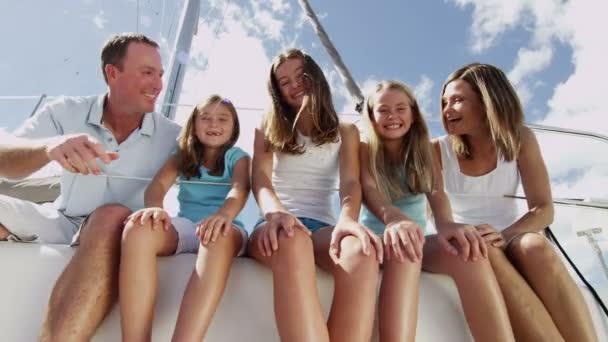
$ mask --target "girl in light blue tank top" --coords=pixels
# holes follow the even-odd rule
[[[146,320],[153,315],[156,281],[156,256],[199,251],[195,268],[187,286],[180,309],[173,338],[177,340],[191,339],[202,340],[222,295],[232,258],[243,253],[247,240],[247,234],[238,215],[244,206],[250,190],[249,177],[250,157],[243,151],[234,145],[238,138],[240,129],[236,109],[230,101],[214,94],[194,109],[180,135],[177,153],[171,157],[159,171],[146,190],[144,200],[146,208],[132,214],[123,239],[121,262],[120,302],[123,338],[129,340],[140,340],[149,336],[151,323]],[[180,209],[177,217],[170,217],[163,207],[164,196],[177,179],[179,184],[178,198]]]
[[[430,192],[432,184],[432,156],[428,131],[412,94],[406,86],[394,81],[384,81],[377,85],[376,92],[368,97],[364,110],[365,142],[361,144],[361,179],[364,204],[361,209],[360,222],[383,238],[385,255],[383,281],[380,294],[379,312],[380,316],[380,340],[414,340],[417,316],[409,313],[416,312],[417,302],[417,279],[420,275],[420,262],[426,222],[426,204],[425,193]]]
[[[459,251],[442,235],[425,235],[427,216],[427,199],[432,209],[436,226],[443,231],[462,234],[461,238],[475,231],[474,227],[466,227],[453,222],[447,197],[443,190],[439,168],[434,160],[428,129],[411,90],[403,84],[395,81],[384,81],[377,85],[375,92],[368,97],[364,110],[366,141],[361,144],[361,178],[364,207],[361,211],[360,221],[382,237],[385,255],[383,278],[379,299],[379,324],[380,340],[401,340],[414,341],[416,334],[418,292],[421,269],[437,273],[444,273],[453,277],[460,292],[473,289],[488,296],[461,296],[467,317],[478,317],[468,310],[505,313],[500,304],[501,297],[487,298],[500,291],[485,272],[491,267],[488,261],[480,261],[472,268],[470,261],[458,257]],[[497,327],[498,335],[507,330],[509,322],[499,321],[489,317],[487,326]],[[483,340],[486,335],[480,334],[476,321],[468,321],[475,339]]]

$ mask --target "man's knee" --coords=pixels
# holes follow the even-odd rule
[[[88,242],[99,243],[109,242],[114,243],[119,243],[125,221],[132,212],[130,209],[120,204],[107,204],[98,208],[86,219],[81,236],[81,244],[84,244]]]

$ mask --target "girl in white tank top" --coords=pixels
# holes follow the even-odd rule
[[[332,103],[329,86],[321,70],[311,57],[294,48],[278,56],[271,67],[268,89],[272,98],[272,108],[265,117],[261,129],[256,130],[252,174],[253,191],[263,215],[256,227],[249,242],[249,252],[252,257],[266,265],[272,265],[275,315],[281,340],[329,341],[330,335],[333,340],[354,341],[371,339],[375,308],[375,297],[382,252],[381,242],[373,232],[358,223],[361,198],[358,157],[359,137],[357,128],[351,124],[340,123]],[[316,264],[334,275],[335,293],[328,324],[324,320],[316,285]],[[330,202],[338,185],[341,205],[337,218]]]
[[[549,178],[535,135],[524,124],[523,111],[516,93],[503,72],[494,66],[474,63],[461,68],[448,77],[442,89],[441,108],[443,125],[449,135],[438,139],[434,143],[436,156],[441,159],[445,190],[449,193],[455,220],[475,226],[488,248],[490,259],[509,310],[509,315],[514,324],[516,340],[579,341],[597,341],[591,320],[582,295],[550,243],[541,233],[553,220],[553,207]],[[528,210],[522,216],[518,212],[515,200],[504,196],[514,195],[520,182],[527,199]]]

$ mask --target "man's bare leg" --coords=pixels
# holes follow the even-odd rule
[[[5,241],[7,240],[10,233],[1,223],[0,225],[0,241]]]
[[[86,341],[91,339],[99,325],[117,298],[118,268],[120,253],[120,240],[124,222],[130,212],[129,208],[116,204],[108,204],[97,209],[91,214],[83,228],[81,236],[80,246],[60,276],[51,294],[48,308],[41,332],[41,341]]]

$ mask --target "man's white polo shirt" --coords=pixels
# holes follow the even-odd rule
[[[107,165],[100,161],[98,163],[102,174],[135,177],[152,178],[175,149],[180,126],[158,113],[146,113],[141,126],[119,145],[113,135],[102,123],[102,115],[106,94],[98,96],[80,97],[62,97],[48,104],[14,132],[16,136],[28,138],[44,138],[62,135],[85,133],[100,141],[107,151],[119,152],[119,158]],[[143,195],[148,182],[113,178],[91,175],[86,176],[70,173],[64,170],[61,179],[61,194],[55,202],[57,209],[69,216],[86,216],[98,207],[107,203],[120,203],[134,210],[144,207]]]

